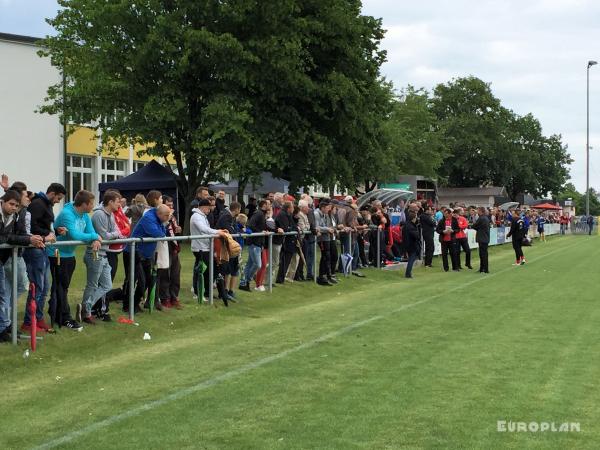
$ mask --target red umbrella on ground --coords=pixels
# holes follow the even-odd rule
[[[543,203],[541,204],[532,206],[532,208],[538,209],[551,210],[562,210],[562,207],[557,206],[550,203]]]

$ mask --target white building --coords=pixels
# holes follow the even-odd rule
[[[40,58],[37,54],[39,47],[35,45],[36,38],[0,33],[0,172],[8,174],[11,181],[25,181],[31,191],[44,191],[51,182],[64,182],[65,159],[61,125],[58,117],[35,112],[43,102],[49,86],[61,81],[60,73],[52,66],[48,58]]]

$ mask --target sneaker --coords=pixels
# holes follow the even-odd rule
[[[162,307],[168,309],[172,308],[172,305],[170,300],[168,298],[167,300],[163,300],[161,301]]]
[[[42,329],[45,331],[49,331],[51,328],[45,321],[44,319],[37,321],[37,327]]]
[[[83,330],[83,326],[78,323],[77,321],[70,319],[72,320],[68,320],[62,325],[64,326],[75,331],[79,331]]]
[[[258,285],[255,289],[255,291],[261,292],[265,292],[266,290],[265,286],[263,285],[259,286]]]
[[[289,278],[286,277],[285,280],[286,282],[293,283],[294,281],[293,279]]]
[[[11,328],[10,326],[8,327],[0,333],[0,342],[11,342],[12,339]]]
[[[245,291],[250,292],[251,290],[249,285],[244,285],[240,284],[238,288],[240,290],[241,290]]]
[[[317,280],[317,284],[323,286],[333,286],[333,283],[324,278],[318,278]]]
[[[183,306],[177,298],[171,300],[171,307],[175,308],[175,309],[179,310],[183,309]]]
[[[164,311],[165,307],[164,309],[163,306],[160,300],[156,300],[154,304],[154,306],[155,310],[160,311]]]
[[[110,314],[106,313],[103,315],[102,316],[102,321],[105,322],[112,322],[112,318],[111,318]]]
[[[199,297],[195,294],[192,294],[192,299],[197,300],[198,298]]]
[[[353,271],[352,274],[353,275],[360,278],[364,278],[366,276],[360,272],[356,271]]]
[[[90,325],[96,325],[95,319],[91,315],[83,318],[83,322],[86,323]]]
[[[236,297],[234,293],[235,292],[230,290],[226,292],[228,293],[228,294],[230,298],[231,298],[235,299]]]

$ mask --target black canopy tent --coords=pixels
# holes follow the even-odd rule
[[[158,190],[164,195],[168,195],[174,198],[176,211],[180,211],[179,205],[180,203],[179,192],[176,180],[176,176],[170,170],[153,159],[146,165],[135,172],[127,176],[112,182],[100,183],[99,190],[101,195],[109,189],[116,189],[128,200],[132,199],[139,193],[146,195],[150,190]]]

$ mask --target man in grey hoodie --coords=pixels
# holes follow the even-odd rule
[[[98,251],[94,252],[91,247],[87,248],[84,259],[87,269],[87,281],[82,300],[83,321],[89,324],[96,324],[91,311],[94,309],[98,318],[107,321],[111,320],[108,312],[108,305],[103,303],[100,308],[94,308],[95,304],[100,300],[104,299],[106,294],[112,289],[111,267],[107,258],[106,252],[109,247],[109,243],[104,243],[104,241],[122,238],[120,231],[116,224],[113,213],[119,209],[121,196],[116,191],[109,191],[104,194],[102,204],[95,208],[91,219],[94,229],[102,239],[103,243]]]

